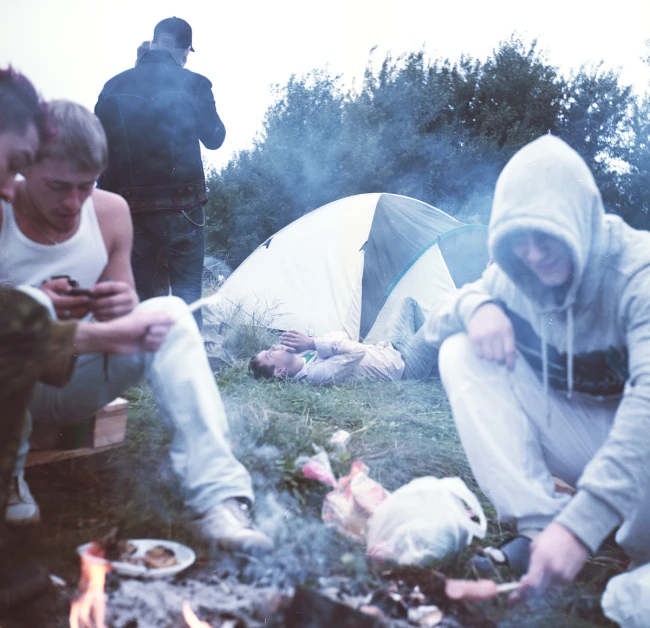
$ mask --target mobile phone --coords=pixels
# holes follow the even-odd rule
[[[92,291],[88,289],[76,288],[72,288],[65,294],[68,296],[85,296],[90,298],[94,298],[93,295]]]
[[[74,288],[78,287],[78,281],[65,274],[60,274],[62,275],[54,275],[49,279],[52,280],[61,279],[65,279],[67,280],[69,285]]]

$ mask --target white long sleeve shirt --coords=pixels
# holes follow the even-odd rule
[[[352,378],[367,381],[396,381],[401,378],[405,365],[400,353],[387,341],[366,345],[352,340],[343,332],[332,332],[320,337],[314,338],[317,353],[308,359],[310,352],[304,352],[301,356],[306,361],[303,367],[293,378],[294,382],[304,380],[313,385],[324,385],[340,383]]]

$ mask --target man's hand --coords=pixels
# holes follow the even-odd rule
[[[282,333],[280,340],[282,344],[288,347],[292,352],[297,353],[316,349],[314,339],[301,332],[294,330],[292,330]]]
[[[67,296],[72,287],[68,278],[62,277],[45,281],[38,287],[51,299],[58,318],[61,320],[80,319],[87,315],[90,310],[90,299],[86,296]]]
[[[163,311],[138,311],[104,323],[91,323],[83,322],[79,323],[75,339],[75,346],[78,353],[105,353],[126,355],[136,353],[157,351],[165,340],[168,332],[175,321],[171,314]]]
[[[554,584],[571,583],[588,558],[588,550],[578,538],[565,527],[558,523],[553,522],[532,541],[530,548],[530,562],[528,572],[521,578],[521,588],[510,596],[511,602],[519,602],[536,593],[541,593]]]
[[[127,282],[121,281],[104,281],[95,285],[92,290],[92,299],[90,302],[90,310],[98,321],[108,321],[129,314],[136,306],[139,302],[137,294],[133,288]]]
[[[497,362],[499,364],[505,364],[510,371],[514,369],[516,357],[516,351],[514,331],[510,320],[500,307],[493,303],[485,303],[476,310],[470,319],[467,328],[467,332],[475,352],[479,357]]]

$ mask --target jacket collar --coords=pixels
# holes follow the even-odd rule
[[[182,67],[176,60],[170,52],[166,50],[149,50],[143,54],[137,65],[153,63],[171,65]]]

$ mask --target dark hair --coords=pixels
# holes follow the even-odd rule
[[[34,124],[38,132],[40,144],[44,145],[51,141],[55,135],[46,104],[41,98],[32,84],[26,77],[9,66],[7,69],[0,69],[0,133],[11,131],[23,135],[25,134],[30,124]]]
[[[264,365],[260,363],[256,353],[251,359],[248,366],[249,370],[253,375],[255,379],[265,379],[269,380],[274,379],[275,375],[274,374],[275,369],[274,366],[268,364]]]

